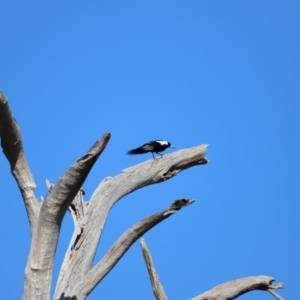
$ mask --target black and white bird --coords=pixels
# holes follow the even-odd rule
[[[153,140],[155,141],[150,141],[150,142],[143,145],[142,146],[135,149],[133,149],[127,152],[127,154],[131,155],[142,154],[150,152],[152,153],[154,160],[155,158],[153,153],[160,154],[161,156],[163,155],[158,152],[161,152],[167,149],[168,148],[174,148],[170,142],[161,140]]]

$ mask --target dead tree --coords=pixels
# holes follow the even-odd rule
[[[47,183],[49,192],[42,202],[38,201],[35,194],[36,185],[25,156],[21,134],[17,123],[11,111],[7,100],[0,90],[0,126],[1,146],[11,168],[12,173],[20,190],[28,217],[31,234],[31,247],[25,271],[25,278],[23,300],[49,300],[56,249],[62,222],[67,210],[71,212],[74,222],[74,232],[64,258],[57,283],[54,300],[72,299],[80,300],[85,299],[117,263],[135,241],[157,224],[166,219],[183,207],[193,203],[189,199],[178,199],[166,210],[150,216],[140,221],[122,234],[98,263],[93,268],[92,265],[108,214],[114,204],[126,195],[146,186],[170,179],[181,171],[194,166],[206,164],[208,160],[204,157],[208,145],[202,145],[187,149],[181,150],[158,159],[152,159],[123,171],[120,175],[103,179],[99,184],[89,201],[84,201],[82,186],[90,171],[110,140],[110,133],[105,133],[83,156],[79,158],[55,184]],[[274,278],[268,277],[256,277],[248,281],[242,280],[242,284],[225,283],[222,289],[218,287],[212,289],[210,295],[196,297],[195,299],[233,299],[249,290],[258,289],[274,289],[271,284]],[[214,296],[223,294],[227,296]]]

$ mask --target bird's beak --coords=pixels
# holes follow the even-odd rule
[[[172,145],[169,147],[174,149],[176,148]]]

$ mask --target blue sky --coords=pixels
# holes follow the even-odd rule
[[[299,245],[300,207],[299,155],[300,145],[299,129],[300,99],[300,5],[299,1],[155,1],[89,1],[37,2],[1,1],[1,14],[0,87],[8,99],[22,132],[26,154],[38,187],[36,193],[39,198],[46,194],[45,179],[55,182],[77,158],[84,154],[95,141],[108,131],[112,133],[112,139],[84,185],[87,200],[99,182],[106,176],[115,176],[127,167],[151,159],[151,155],[126,156],[127,151],[153,139],[167,139],[179,150],[204,143],[210,144],[207,154],[210,164],[186,170],[167,182],[147,187],[123,198],[111,211],[96,259],[100,258],[121,233],[144,217],[165,209],[178,197],[186,197],[197,200],[195,204],[179,212],[144,235],[163,285],[170,299],[188,299],[218,284],[241,277],[264,274],[275,277],[278,282],[285,282],[286,289],[278,293],[287,300],[297,298],[300,273]],[[29,228],[23,203],[4,156],[0,155],[2,215],[0,225],[3,231],[0,263],[1,273],[1,293],[7,298],[20,299],[23,288],[24,271],[30,244]],[[93,292],[88,299],[154,299],[139,244],[135,243],[113,270]],[[71,217],[66,215],[59,242],[54,278],[54,283],[73,229]],[[271,295],[264,292],[253,292],[240,297],[245,300],[272,299]]]

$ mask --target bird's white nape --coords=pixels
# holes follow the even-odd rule
[[[156,140],[154,141],[158,143],[161,145],[167,145],[170,143],[168,141]]]

